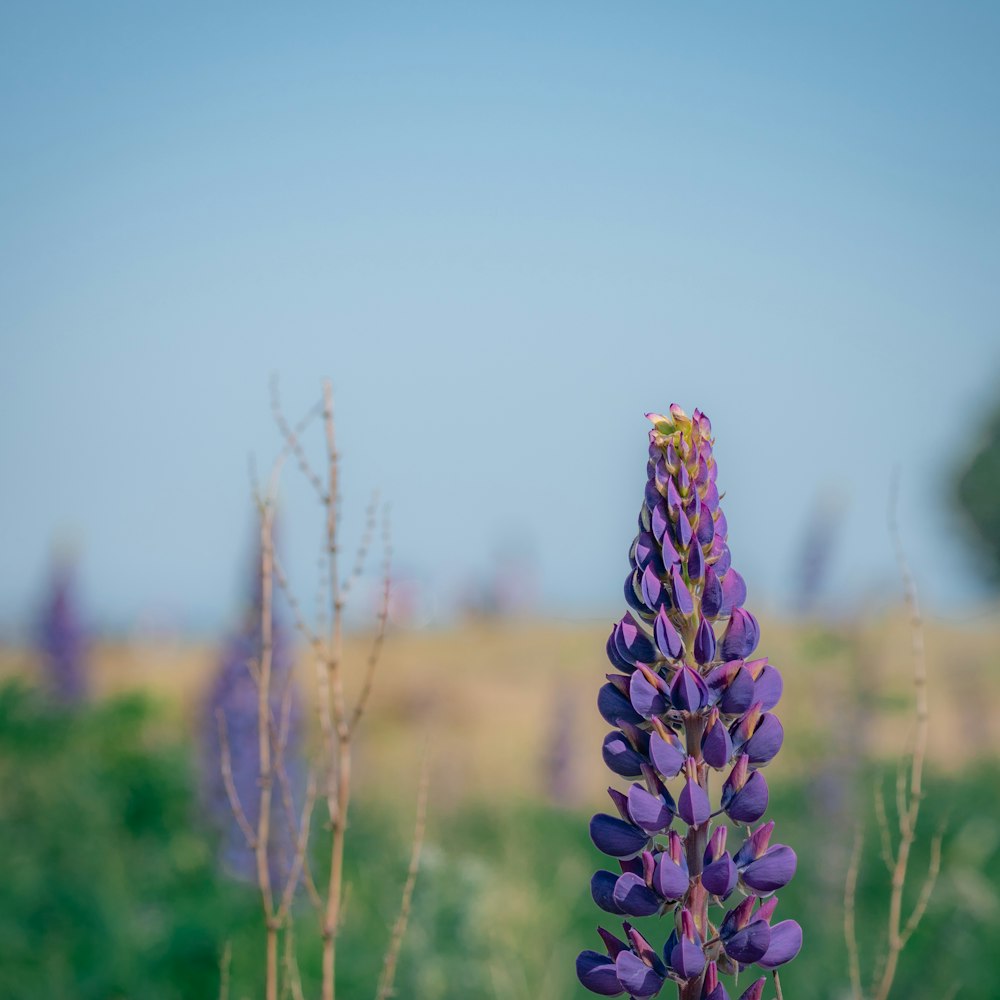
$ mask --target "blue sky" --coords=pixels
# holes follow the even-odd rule
[[[900,467],[902,528],[929,608],[962,616],[980,596],[946,506],[948,479],[1000,384],[1000,72],[1000,7],[984,4],[657,3],[72,4],[8,3],[0,11],[0,328],[3,344],[0,623],[18,623],[36,601],[54,542],[79,549],[90,613],[113,625],[157,615],[186,626],[215,626],[233,616],[250,528],[247,454],[266,464],[278,444],[268,411],[268,377],[277,371],[290,412],[306,409],[328,374],[335,384],[343,449],[346,536],[351,540],[372,487],[391,501],[396,562],[438,614],[467,581],[486,578],[511,540],[537,562],[539,611],[573,615],[615,612],[644,477],[645,411],[675,401],[713,417],[734,555],[757,606],[787,606],[803,531],[818,497],[835,494],[847,504],[829,579],[831,598],[844,604],[893,598],[896,588],[884,516],[892,466]],[[318,521],[305,489],[289,477],[283,526],[291,571],[310,591]]]

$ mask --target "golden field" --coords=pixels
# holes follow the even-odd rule
[[[546,792],[547,762],[562,743],[569,761],[563,772],[563,793],[574,805],[600,804],[608,777],[600,758],[600,742],[607,727],[595,709],[595,695],[608,669],[603,649],[610,623],[506,621],[472,621],[450,629],[389,632],[358,747],[359,790],[366,799],[408,793],[415,784],[425,744],[430,754],[433,797],[439,807],[482,798],[531,799]],[[783,754],[771,772],[772,780],[809,770],[828,758],[896,757],[905,749],[912,722],[912,659],[910,631],[905,617],[899,613],[859,625],[833,627],[763,618],[761,650],[783,671],[785,690],[780,713],[793,754]],[[931,620],[925,628],[931,713],[930,756],[936,770],[948,771],[973,758],[1000,756],[1000,616],[990,612],[969,626]],[[140,690],[168,704],[170,717],[195,735],[204,695],[220,654],[211,643],[163,642],[103,642],[93,649],[93,682],[98,697]],[[345,642],[347,690],[356,691],[371,641],[366,634],[352,634]],[[0,676],[29,675],[35,670],[30,652],[10,647],[0,651]],[[298,661],[299,678],[307,703],[315,697],[314,667],[303,646]]]

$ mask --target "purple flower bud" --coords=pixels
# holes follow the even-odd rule
[[[730,614],[736,609],[742,607],[746,600],[747,592],[745,583],[741,575],[734,569],[730,568],[721,579],[721,587],[723,596],[722,609],[722,614]]]
[[[606,814],[597,814],[590,821],[590,833],[592,841],[599,850],[612,857],[625,858],[633,857],[645,848],[649,840],[649,835],[634,825]]]
[[[622,911],[614,900],[614,890],[619,877],[613,873],[605,870],[600,870],[595,873],[591,881],[591,891],[592,897],[597,905],[607,912],[620,915]]]
[[[603,759],[608,768],[616,774],[626,778],[635,778],[640,776],[642,765],[647,762],[643,755],[637,752],[622,731],[615,730],[607,734],[602,745],[602,753]]]
[[[763,711],[769,711],[777,705],[783,692],[783,682],[780,672],[772,665],[768,663],[767,658],[749,661],[746,666],[754,680],[754,691],[753,700],[760,702]]]
[[[688,577],[692,584],[701,582],[704,576],[706,566],[703,552],[701,548],[698,544],[693,544],[690,550],[687,563]]]
[[[675,900],[681,898],[689,888],[689,871],[682,841],[675,831],[671,831],[670,838],[667,850],[658,852],[655,856],[655,865],[651,885],[664,900]]]
[[[705,570],[702,600],[702,612],[705,617],[713,619],[719,615],[723,604],[723,592],[716,568],[712,565],[708,565]]]
[[[686,759],[683,746],[675,734],[661,725],[660,729],[650,735],[649,744],[650,757],[659,774],[668,779],[675,777],[683,767]]]
[[[713,708],[708,718],[705,731],[702,738],[702,754],[704,759],[710,766],[720,769],[727,765],[732,755],[733,749],[732,742],[728,731],[719,718],[719,712],[717,708]]]
[[[665,682],[642,664],[632,673],[629,689],[629,700],[636,713],[643,718],[648,719],[655,715],[661,715],[669,707],[663,693],[666,688]]]
[[[697,778],[697,765],[694,759],[689,756],[686,767],[686,781],[678,799],[678,815],[690,826],[701,825],[707,821],[711,813],[711,809],[708,796],[704,789],[699,785]]]
[[[628,811],[634,823],[651,834],[663,833],[671,825],[676,809],[673,801],[665,786],[659,785],[659,795],[652,795],[643,785],[633,784],[628,792]]]
[[[623,590],[626,603],[630,610],[641,617],[651,616],[651,612],[644,601],[641,582],[642,578],[642,570],[634,570],[625,580]]]
[[[647,663],[655,662],[656,657],[655,648],[650,640],[630,613],[626,614],[615,627],[614,636],[616,648],[626,663],[633,665],[640,662]]]
[[[768,788],[765,780],[760,773],[749,769],[749,757],[744,753],[738,760],[723,786],[721,803],[729,818],[737,823],[755,823],[765,812],[768,804]]]
[[[633,708],[629,700],[611,683],[607,683],[600,688],[598,695],[598,709],[603,718],[611,725],[617,725],[620,718],[635,724],[641,723],[642,718]]]
[[[643,961],[631,952],[622,952],[616,961],[616,971],[618,979],[621,984],[630,995],[638,1000],[655,996],[662,988],[665,977]]]
[[[668,963],[680,980],[686,981],[700,975],[706,964],[700,936],[697,932],[691,913],[685,908],[680,911],[680,927],[676,937],[676,941],[671,949]]]
[[[643,572],[641,580],[641,592],[644,605],[652,611],[656,611],[668,598],[664,585],[651,562]]]
[[[657,648],[665,658],[673,660],[679,659],[683,652],[683,643],[680,635],[667,613],[665,608],[661,607],[655,620],[654,633]]]
[[[786,845],[772,845],[762,855],[739,868],[741,882],[750,892],[760,895],[766,895],[787,885],[795,874],[797,859],[795,852]]]
[[[669,571],[671,596],[671,607],[677,609],[682,615],[687,616],[692,615],[694,608],[693,598],[682,576],[679,565],[675,563],[671,566]]]
[[[642,878],[632,872],[626,872],[617,879],[613,892],[613,902],[623,914],[639,917],[654,915],[659,909],[662,902],[659,896],[650,889]]]
[[[693,650],[695,658],[699,664],[705,665],[711,663],[715,657],[716,645],[716,638],[712,626],[706,618],[702,617],[694,641]]]
[[[587,950],[580,953],[576,961],[576,972],[579,980],[584,987],[595,994],[606,996],[620,996],[624,990],[618,978],[615,963],[606,956],[591,950]]]
[[[708,963],[705,975],[703,982],[700,1000],[730,1000],[729,996],[722,983],[718,981],[717,964],[713,961]]]
[[[765,969],[774,969],[786,963],[796,957],[802,946],[802,931],[800,926],[795,920],[787,920],[772,926],[769,946],[763,957],[758,960],[758,964]]]
[[[724,660],[737,659],[745,659],[753,652],[759,642],[759,627],[754,617],[749,612],[742,608],[736,608],[733,612],[725,631],[721,642],[720,653]]]
[[[709,700],[708,688],[700,675],[690,667],[685,664],[677,670],[670,684],[670,700],[675,710],[692,713],[697,713]]]
[[[761,1000],[766,981],[766,977],[761,977],[749,986],[740,996],[737,1000]]]

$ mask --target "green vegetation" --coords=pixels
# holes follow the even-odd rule
[[[151,1000],[218,996],[218,959],[227,941],[232,942],[232,1000],[260,996],[261,955],[258,900],[254,889],[235,883],[216,871],[213,837],[200,824],[192,755],[148,701],[129,697],[71,713],[56,710],[24,687],[10,686],[0,691],[0,994],[8,1000],[56,997],[68,1000]],[[572,961],[590,940],[600,915],[584,889],[600,858],[586,836],[588,815],[522,802],[496,801],[433,814],[398,979],[399,996],[414,1000],[530,1000],[589,996],[576,984]],[[990,946],[1000,935],[1000,799],[990,793],[1000,780],[1000,768],[983,766],[958,778],[930,779],[912,871],[910,900],[918,891],[932,832],[947,823],[942,874],[924,922],[905,953],[893,996],[942,997],[955,976],[963,982],[959,996],[991,997],[1000,978],[1000,953]],[[853,838],[853,799],[870,804],[872,780],[831,771],[795,785],[776,782],[771,808],[785,839],[800,851],[799,874],[783,895],[777,916],[800,919],[807,935],[803,954],[782,976],[786,998],[834,998],[845,995],[846,970],[842,931],[843,874]],[[339,995],[349,1000],[371,996],[404,878],[413,805],[406,801],[396,813],[361,802],[350,829],[348,900]],[[874,820],[869,814],[857,916],[865,964],[876,960],[888,891]],[[319,956],[311,908],[304,898],[299,905],[299,951],[306,996],[315,995]],[[885,776],[890,800],[894,775]]]

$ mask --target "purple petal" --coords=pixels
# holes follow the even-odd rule
[[[701,617],[693,646],[693,650],[695,658],[699,664],[708,664],[713,661],[716,649],[716,639],[714,630],[707,618]]]
[[[616,624],[614,634],[616,647],[625,661],[632,664],[639,662],[647,663],[654,662],[656,658],[655,648],[650,640],[629,612]]]
[[[576,970],[578,978],[582,985],[593,993],[606,996],[617,996],[622,994],[624,990],[619,981],[616,970],[616,965],[607,956],[591,950],[581,952],[576,961]]]
[[[749,964],[758,961],[766,952],[770,943],[771,929],[766,921],[757,919],[724,941],[724,947],[726,952],[730,957],[743,964]]]
[[[613,857],[626,858],[638,853],[648,844],[649,836],[637,827],[618,818],[605,814],[597,814],[590,821],[590,836],[596,847],[604,853]]]
[[[741,872],[741,878],[744,884],[756,894],[766,894],[786,886],[794,875],[797,867],[797,856],[790,846],[778,844],[771,847],[759,858],[746,865]]]
[[[626,603],[631,610],[641,616],[648,616],[651,612],[644,602],[641,587],[641,570],[636,570],[627,577],[624,583],[623,591]]]
[[[669,827],[673,819],[673,811],[663,797],[654,795],[641,785],[635,784],[630,787],[628,795],[628,811],[634,823],[648,832],[654,834],[663,832]]]
[[[602,749],[602,757],[607,767],[616,774],[628,778],[635,778],[641,776],[642,765],[646,762],[645,758],[634,749],[621,731],[613,731],[604,738]]]
[[[721,768],[726,766],[732,756],[733,750],[732,741],[727,729],[720,721],[716,721],[714,725],[706,731],[702,741],[702,754],[705,761],[714,768]]]
[[[688,826],[697,826],[707,821],[711,813],[711,809],[708,796],[704,789],[696,782],[689,778],[680,794],[678,801],[678,813]]]
[[[624,673],[631,673],[635,668],[634,664],[626,660],[621,654],[618,649],[616,641],[617,627],[617,623],[612,629],[606,644],[606,651],[609,660],[614,667]]]
[[[600,688],[597,702],[600,714],[610,725],[618,725],[620,719],[624,719],[634,724],[640,723],[642,719],[634,709],[627,698],[612,683],[607,683]]]
[[[772,927],[769,947],[763,957],[757,961],[761,967],[770,970],[786,963],[796,957],[802,946],[802,929],[795,920],[785,920]]]
[[[721,580],[731,565],[731,552],[725,540],[725,534],[719,532],[719,524],[717,518],[716,525],[716,536],[713,542],[712,550],[716,555],[716,560],[714,565],[715,571]],[[720,510],[719,515],[722,517]]]
[[[724,789],[723,794],[723,806],[730,819],[738,823],[754,823],[765,813],[768,803],[768,788],[764,777],[758,771],[752,771],[743,787],[728,798]]]
[[[658,973],[643,962],[630,951],[621,953],[618,957],[616,963],[616,974],[620,983],[633,997],[642,999],[655,996],[662,987],[664,979]]]
[[[660,896],[667,900],[680,899],[688,889],[690,881],[686,861],[679,865],[674,862],[668,853],[661,852],[656,855],[656,860],[653,877],[653,887]]]
[[[631,676],[629,690],[629,700],[636,713],[645,719],[662,714],[668,707],[665,699],[660,691],[649,682],[641,670],[637,669]]]
[[[665,601],[664,585],[651,562],[643,572],[641,580],[641,587],[644,604],[650,609],[654,611]]]
[[[618,906],[614,899],[614,890],[619,877],[613,873],[605,870],[598,870],[591,879],[591,891],[593,900],[599,907],[607,912],[619,915],[623,912]]]
[[[722,898],[726,898],[735,887],[738,875],[735,865],[729,853],[725,852],[719,859],[705,866],[702,873],[702,883],[709,892]]]
[[[665,608],[661,607],[657,615],[654,626],[654,634],[657,646],[660,652],[664,657],[674,660],[679,658],[683,652],[683,643],[680,635],[667,613]]]
[[[706,497],[702,502],[702,512],[698,522],[697,531],[697,536],[698,542],[701,547],[710,547],[715,535],[715,525],[713,516],[714,508],[708,504],[708,493],[706,493]]]
[[[620,912],[632,916],[640,917],[653,915],[658,911],[662,903],[660,897],[649,888],[641,877],[632,873],[625,873],[618,878],[614,889],[613,900],[618,907]]]
[[[705,562],[703,553],[700,545],[696,544],[691,547],[688,558],[687,565],[689,579],[693,582],[699,582],[703,577],[705,570]]]
[[[766,981],[766,977],[761,977],[749,986],[741,995],[737,1000],[761,1000],[762,995]]]
[[[730,568],[721,579],[721,584],[723,595],[722,614],[728,614],[737,608],[742,607],[746,600],[747,594],[746,585],[741,575],[734,569]]]
[[[683,665],[676,673],[670,685],[670,700],[673,706],[679,711],[698,712],[709,700],[707,687],[700,675],[687,665]]]
[[[729,684],[725,689],[719,703],[719,707],[722,712],[729,715],[744,713],[753,702],[755,687],[753,679],[746,667],[741,666],[736,672]]]
[[[780,750],[783,740],[783,728],[777,716],[767,713],[762,716],[755,730],[742,748],[742,752],[748,755],[752,764],[763,765],[772,759]]]
[[[701,946],[685,937],[681,937],[671,950],[669,963],[681,979],[688,980],[700,975],[705,965],[705,957]]]
[[[733,612],[722,639],[720,653],[723,660],[744,659],[750,655],[756,647],[759,637],[759,628],[753,616],[743,608],[736,608]]]
[[[657,542],[661,543],[669,524],[669,520],[665,503],[660,502],[653,507],[651,513],[651,523],[652,533]]]
[[[766,664],[758,675],[754,684],[753,700],[761,702],[763,711],[768,711],[777,705],[781,697],[783,689],[783,682],[780,672],[772,665]]]
[[[723,597],[722,588],[715,568],[710,565],[706,567],[702,599],[702,612],[706,617],[713,618],[718,616],[722,607]]]
[[[648,532],[640,532],[637,536],[633,543],[634,557],[638,569],[645,569],[655,557],[656,553],[656,544],[653,536]]]
[[[672,606],[685,616],[692,614],[694,608],[693,599],[689,590],[683,579],[679,565],[673,564],[670,568],[670,583],[672,599]]]
[[[668,742],[655,732],[650,735],[649,750],[652,762],[659,774],[668,779],[676,776],[684,766],[686,755],[679,741]]]

